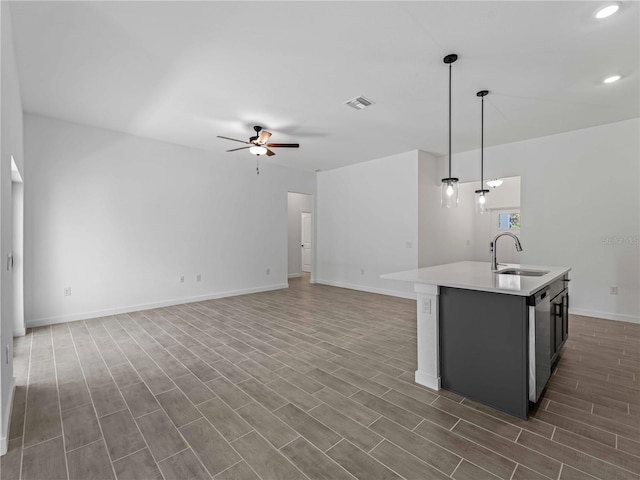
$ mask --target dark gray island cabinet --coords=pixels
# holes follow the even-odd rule
[[[491,272],[489,262],[459,262],[450,264],[384,275],[383,278],[413,282],[417,293],[418,333],[418,369],[415,376],[416,382],[436,390],[442,388],[523,419],[527,418],[530,402],[537,402],[551,373],[551,369],[568,335],[568,267],[560,267],[508,265],[497,272]],[[500,273],[512,270],[520,274]]]

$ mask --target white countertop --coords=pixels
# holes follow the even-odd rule
[[[403,281],[474,290],[524,296],[529,296],[543,288],[570,271],[571,267],[506,264],[500,264],[498,272],[491,272],[490,262],[482,262],[464,261],[460,262],[393,273],[383,274],[380,278]],[[502,274],[498,273],[511,268],[529,270],[548,271],[549,273],[537,277]]]

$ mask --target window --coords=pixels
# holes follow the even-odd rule
[[[504,214],[499,214],[498,221],[498,230],[520,230],[520,213],[506,213]]]

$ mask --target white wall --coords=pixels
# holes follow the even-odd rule
[[[380,274],[417,268],[418,258],[418,151],[413,151],[324,172],[318,173],[317,222],[317,263],[316,282],[368,291],[413,297],[412,286],[401,282],[379,279]]]
[[[301,213],[304,212],[312,213],[312,195],[295,193],[290,192],[288,195],[288,276],[293,277],[300,276],[301,272],[301,243],[302,239],[301,230]]]
[[[0,82],[0,108],[1,112],[0,123],[0,296],[0,442],[0,454],[5,454],[7,445],[7,430],[12,398],[13,382],[13,282],[12,273],[5,268],[6,256],[12,252],[13,230],[12,221],[11,158],[13,154],[18,171],[24,179],[22,109],[19,84],[15,60],[9,6],[9,2],[0,2],[0,43],[1,47]],[[9,348],[9,356],[4,356]]]
[[[34,115],[26,114],[25,119],[25,153],[28,159],[25,193],[25,315],[28,325],[58,322],[193,300],[287,287],[287,191],[315,193],[315,174],[285,168],[262,161],[260,176],[255,174],[255,161],[247,154],[212,153]],[[63,296],[65,287],[72,287],[72,296]],[[195,279],[197,274],[203,275],[200,284]],[[181,275],[185,276],[185,284],[178,283]]]
[[[424,267],[438,264],[437,243],[437,239],[436,235],[432,235],[433,230],[433,226],[437,224],[438,211],[434,208],[434,204],[440,202],[440,182],[437,180],[438,176],[438,168],[437,159],[432,155],[422,151],[418,151],[418,267]]]
[[[640,119],[629,120],[485,149],[485,178],[521,176],[523,263],[545,265],[566,265],[572,267],[570,288],[572,313],[640,323],[640,263],[639,252],[640,214]],[[478,151],[453,155],[453,169],[463,182],[479,178]],[[441,174],[446,171],[446,157],[440,157],[438,166]],[[610,285],[618,285],[619,295],[609,295]]]

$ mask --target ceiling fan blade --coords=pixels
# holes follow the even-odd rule
[[[295,143],[270,143],[266,145],[267,147],[282,148],[299,148],[299,144]]]
[[[232,152],[244,149],[252,148],[249,146],[245,146],[247,147],[241,147],[229,150],[226,151],[228,152]]]
[[[222,136],[216,136],[219,138],[230,140],[246,144],[250,144],[251,143],[241,140],[239,140],[228,137]]]
[[[275,154],[275,153],[267,148],[267,150],[266,155],[269,156],[274,156]]]
[[[261,145],[263,145],[268,141],[272,134],[269,132],[265,131],[261,131],[257,140],[257,143]]]

